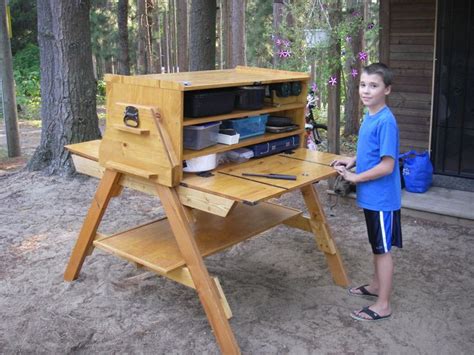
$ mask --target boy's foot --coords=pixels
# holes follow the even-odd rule
[[[377,321],[381,320],[388,319],[391,317],[391,313],[386,315],[381,316],[376,312],[372,310],[367,306],[368,307],[365,307],[360,310],[351,312],[350,316],[354,319],[360,321]]]
[[[357,296],[365,296],[378,297],[378,295],[369,291],[367,287],[368,286],[370,285],[366,284],[358,287],[348,289],[349,294]]]

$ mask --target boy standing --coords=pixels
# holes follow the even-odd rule
[[[368,321],[387,319],[391,316],[390,296],[392,287],[393,265],[391,250],[392,245],[402,248],[402,239],[400,218],[401,198],[401,186],[398,160],[399,150],[399,136],[397,124],[394,116],[385,103],[385,99],[391,90],[392,73],[387,66],[381,63],[373,63],[363,69],[360,80],[359,90],[360,98],[368,110],[361,126],[359,133],[356,157],[352,158],[348,157],[336,160],[331,163],[344,179],[357,184],[357,203],[359,207],[363,208],[366,221],[369,240],[372,248],[374,260],[374,273],[371,283],[348,290],[351,295],[378,297],[374,304],[352,312],[351,317],[357,320]],[[356,165],[356,172],[352,173],[349,169]]]

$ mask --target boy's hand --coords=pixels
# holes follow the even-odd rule
[[[342,166],[343,166],[347,169],[349,169],[355,166],[355,162],[356,160],[354,156],[354,158],[346,157],[342,157],[342,158],[334,160],[330,163],[330,166],[336,168]]]
[[[344,180],[354,183],[357,183],[358,181],[358,175],[348,170],[347,170],[346,166],[335,166],[336,171],[344,178]]]

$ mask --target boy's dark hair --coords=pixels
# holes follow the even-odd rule
[[[388,66],[382,63],[373,63],[363,68],[363,72],[370,75],[375,74],[376,74],[380,75],[384,82],[385,86],[390,86],[392,83],[393,74],[392,73]]]

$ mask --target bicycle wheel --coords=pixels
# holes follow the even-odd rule
[[[322,142],[322,138],[320,134],[319,130],[323,130],[327,132],[327,125],[321,124],[313,123],[313,127],[312,132],[313,138],[316,144],[320,144]]]

